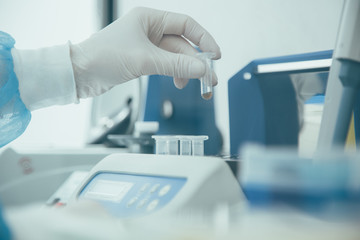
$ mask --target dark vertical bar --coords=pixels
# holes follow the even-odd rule
[[[100,7],[102,11],[101,24],[102,29],[111,23],[117,18],[116,14],[117,10],[116,8],[117,4],[117,0],[98,0],[99,7]]]

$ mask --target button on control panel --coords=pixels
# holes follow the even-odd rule
[[[160,185],[161,184],[156,184],[150,189],[150,193],[154,193],[159,189]]]
[[[159,192],[159,196],[161,197],[165,195],[170,191],[171,187],[172,186],[168,184],[162,188],[161,189]]]
[[[138,199],[138,197],[134,197],[132,198],[131,198],[127,205],[129,207],[130,207],[135,204],[135,203]]]
[[[144,191],[148,190],[148,188],[152,185],[149,183],[145,183],[140,189],[139,191],[142,192],[146,192]]]
[[[144,207],[148,200],[146,199],[142,199],[137,206],[138,209],[142,208],[143,207]]]
[[[152,201],[152,203],[151,201],[147,207],[147,211],[151,211],[155,209],[159,202],[159,201],[160,200],[156,199]]]

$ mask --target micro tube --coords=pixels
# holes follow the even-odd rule
[[[196,57],[204,63],[206,68],[204,76],[200,78],[201,86],[201,95],[203,99],[207,100],[211,99],[211,98],[213,94],[212,77],[213,71],[212,59],[216,56],[216,54],[212,52],[201,52],[196,54]]]
[[[165,136],[153,136],[151,137],[155,139],[155,143],[156,147],[155,148],[156,154],[167,155],[178,155],[178,139],[174,136],[170,136],[163,135]]]

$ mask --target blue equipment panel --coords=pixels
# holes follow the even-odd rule
[[[329,59],[332,57],[332,50],[319,52],[278,57],[255,60],[251,62],[232,77],[228,82],[229,112],[230,136],[230,154],[237,155],[239,150],[245,143],[249,142],[256,143],[267,146],[289,146],[296,147],[298,144],[298,139],[300,128],[296,93],[290,77],[292,74],[317,73],[319,77],[326,81],[329,69],[325,67],[307,70],[295,70],[278,72],[260,73],[256,72],[258,65],[267,64],[287,63],[301,61]],[[314,101],[323,102],[323,96],[318,96],[317,99],[311,99],[307,103]],[[246,74],[252,77],[250,79],[245,79]]]
[[[180,90],[175,87],[173,82],[173,78],[165,76],[151,75],[149,77],[144,116],[143,121],[159,121],[159,130],[156,134],[163,135],[208,135],[210,139],[205,142],[204,149],[205,155],[216,155],[220,153],[222,148],[222,136],[216,125],[215,121],[214,98],[207,100],[201,99],[200,88],[200,81],[196,79],[191,79],[185,88]],[[172,114],[169,116],[164,116],[163,109],[164,102],[170,103],[172,107]]]
[[[180,178],[156,176],[136,175],[131,174],[115,173],[102,172],[95,175],[88,183],[81,192],[78,199],[86,199],[98,201],[101,204],[112,214],[117,217],[125,218],[148,214],[160,209],[169,203],[181,189],[183,187],[187,180],[186,178]]]

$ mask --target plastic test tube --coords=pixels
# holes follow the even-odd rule
[[[204,141],[208,139],[208,136],[192,136],[192,155],[195,156],[203,156],[204,154]]]
[[[156,142],[156,154],[165,155],[178,155],[178,138],[175,136],[169,136],[163,135],[165,136],[152,136],[152,138],[154,138]]]
[[[205,64],[206,68],[205,74],[204,76],[200,78],[201,86],[201,95],[203,99],[207,100],[211,98],[213,93],[212,80],[212,71],[213,73],[212,58],[213,58],[217,55],[216,54],[212,52],[200,52],[202,53],[197,53],[197,58],[201,60]]]
[[[180,146],[180,155],[192,155],[192,142],[191,138],[190,138],[187,136],[179,136]]]

